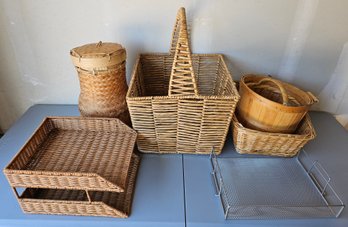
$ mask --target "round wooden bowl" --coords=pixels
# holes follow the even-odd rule
[[[319,101],[314,95],[309,92],[306,92],[294,86],[267,76],[246,75],[241,78],[239,90],[241,97],[237,107],[238,113],[237,111],[238,118],[245,127],[262,131],[282,133],[293,133],[296,129],[299,123],[309,110],[310,106]]]

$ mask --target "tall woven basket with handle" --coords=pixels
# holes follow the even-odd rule
[[[172,43],[169,55],[154,53],[140,55],[136,62],[127,96],[127,101],[133,126],[138,134],[137,144],[140,151],[150,153],[181,153],[210,154],[212,146],[219,154],[223,147],[231,120],[239,97],[237,90],[222,55],[218,54],[191,54],[189,43],[185,12],[185,8],[179,8],[172,37]]]

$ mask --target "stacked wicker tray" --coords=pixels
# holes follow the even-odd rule
[[[13,189],[24,212],[28,213],[51,214],[82,215],[95,216],[128,217],[130,210],[138,165],[140,160],[133,152],[136,136],[136,132],[117,119],[72,117],[51,117],[45,119],[29,140],[4,170],[8,180]],[[24,193],[19,194],[17,188],[25,188]]]

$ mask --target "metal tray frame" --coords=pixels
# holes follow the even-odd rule
[[[331,179],[327,172],[318,161],[312,161],[303,149],[296,157],[290,158],[284,158],[261,156],[250,155],[234,157],[217,157],[213,148],[210,158],[212,169],[211,173],[216,195],[220,198],[224,214],[225,219],[274,219],[297,218],[308,218],[339,217],[345,206],[331,185]],[[286,184],[289,182],[290,187],[280,193],[276,191],[278,187],[284,190],[284,186],[277,184],[277,179]],[[240,168],[237,173],[223,172],[234,168]],[[250,163],[263,163],[270,165],[250,166]],[[287,167],[293,168],[293,172],[287,173]],[[284,171],[279,171],[276,169],[269,169],[277,166]],[[267,174],[263,174],[263,168],[268,168]],[[311,198],[310,202],[306,203],[306,198]],[[262,177],[267,178],[264,183]],[[257,191],[258,187],[264,191]],[[233,163],[238,165],[233,168]],[[302,192],[298,195],[293,193]],[[250,186],[255,188],[249,190]],[[275,184],[268,184],[273,181]],[[255,171],[249,168],[255,168]],[[240,190],[244,188],[247,190]]]

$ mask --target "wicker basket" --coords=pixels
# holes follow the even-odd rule
[[[302,120],[294,134],[275,133],[258,131],[253,129],[245,128],[238,120],[236,116],[233,117],[231,126],[232,128],[234,145],[237,152],[243,154],[256,154],[277,156],[290,157],[295,156],[304,145],[309,141],[315,138],[316,134],[311,122],[309,115],[307,114],[303,120]]]
[[[131,116],[133,127],[138,133],[137,145],[140,151],[151,153],[176,153],[209,154],[214,146],[218,154],[222,150],[228,130],[239,96],[234,83],[222,56],[218,54],[191,54],[188,37],[185,12],[184,8],[180,8],[178,13],[173,34],[171,49],[169,54],[141,54],[136,62],[127,96],[127,101]]]
[[[126,80],[126,50],[120,44],[112,43],[104,43],[101,42],[97,43],[88,44],[75,48],[70,51],[70,55],[78,73],[79,77],[81,92],[79,98],[79,109],[82,116],[91,117],[117,117],[125,123],[130,125],[130,119],[126,101],[126,94],[128,88]]]

